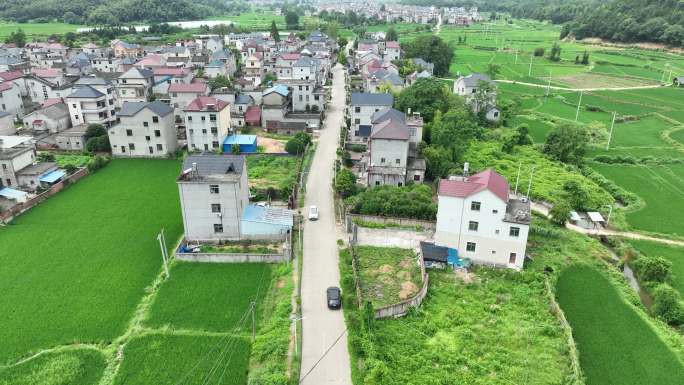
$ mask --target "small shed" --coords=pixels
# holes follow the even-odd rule
[[[602,215],[598,212],[588,212],[587,214],[591,222],[593,223],[594,227],[597,227],[597,225],[602,225],[606,222]]]
[[[0,188],[0,197],[7,199],[16,201],[18,203],[25,203],[28,199],[28,194],[24,191],[13,189],[9,187]]]
[[[680,87],[684,87],[684,76],[678,76],[674,78],[674,83],[675,85]]]
[[[232,151],[232,145],[239,145],[240,153],[257,153],[257,135],[248,135],[236,134],[227,137],[224,141],[223,146],[223,152],[229,155]]]
[[[283,239],[287,233],[291,230],[294,224],[293,211],[281,208],[266,207],[255,205],[247,205],[243,211],[241,220],[242,234],[244,237],[252,239]]]

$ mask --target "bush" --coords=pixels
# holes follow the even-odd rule
[[[537,57],[543,57],[545,53],[545,49],[541,47],[537,47],[539,48],[535,48],[534,52],[534,56]]]
[[[365,152],[367,148],[367,146],[363,144],[353,144],[349,146],[350,151],[358,153]]]
[[[570,218],[571,207],[569,203],[563,200],[556,203],[550,211],[549,213],[551,217],[551,221],[556,224],[560,226],[564,226]]]
[[[103,168],[110,162],[110,158],[108,157],[97,155],[99,156],[96,156],[88,162],[87,167],[90,172],[95,172],[102,168]]]
[[[684,323],[684,309],[680,301],[680,296],[678,292],[670,286],[666,284],[661,284],[653,291],[652,295],[654,300],[652,308],[652,311],[654,315],[670,325],[679,325]]]
[[[654,256],[640,256],[633,264],[635,270],[640,280],[647,282],[653,282],[664,283],[670,280],[672,272],[672,263],[668,260],[662,257]]]
[[[357,190],[356,181],[356,177],[353,172],[343,167],[337,174],[335,182],[335,191],[343,197],[345,198],[350,196],[356,194]]]
[[[437,206],[433,201],[432,197],[433,193],[429,186],[420,184],[400,187],[386,185],[372,188],[365,191],[359,194],[346,199],[346,204],[351,208],[351,212],[358,214],[387,216],[420,219],[425,220],[433,220],[436,218]]]
[[[300,132],[296,134],[289,140],[288,140],[285,146],[285,150],[289,153],[295,155],[299,155],[303,154],[307,147],[312,141],[311,137],[308,133]]]
[[[64,169],[67,173],[69,175],[73,174],[77,169],[77,168],[74,164],[70,163],[68,163],[63,166]]]

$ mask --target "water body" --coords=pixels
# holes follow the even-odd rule
[[[167,22],[168,25],[179,27],[183,29],[189,29],[198,28],[203,25],[207,26],[212,27],[223,24],[224,25],[230,25],[235,23],[229,20],[200,20],[198,21],[183,21]],[[132,27],[138,32],[144,32],[149,30],[149,25],[140,25]],[[77,32],[88,32],[93,30],[93,27],[88,27],[86,28],[81,28],[77,29]]]

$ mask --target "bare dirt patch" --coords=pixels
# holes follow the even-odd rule
[[[379,273],[389,274],[393,272],[394,270],[395,269],[391,266],[386,264],[379,267],[378,270]]]
[[[610,88],[633,87],[641,86],[658,85],[656,81],[641,78],[621,77],[590,73],[583,73],[578,74],[556,77],[552,79],[562,82],[574,88],[582,89],[593,88]]]
[[[401,284],[401,289],[399,293],[399,298],[403,300],[407,299],[414,295],[414,294],[418,292],[418,287],[415,283],[408,281],[406,281]]]
[[[454,274],[458,280],[459,279],[465,283],[479,283],[480,279],[475,274],[463,269],[457,269],[454,273]]]
[[[259,136],[258,139],[258,145],[263,147],[265,153],[285,153],[285,142],[275,139]]]

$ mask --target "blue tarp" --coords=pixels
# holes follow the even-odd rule
[[[458,255],[458,249],[448,248],[447,256],[447,260],[449,265],[454,265],[459,266],[460,264],[460,259]]]
[[[25,192],[7,187],[4,188],[0,189],[0,196],[4,197],[8,199],[16,200],[21,199],[29,195]]]
[[[42,182],[51,184],[56,182],[62,178],[66,175],[66,171],[62,170],[57,170],[50,172],[43,175],[39,178],[39,181]]]

